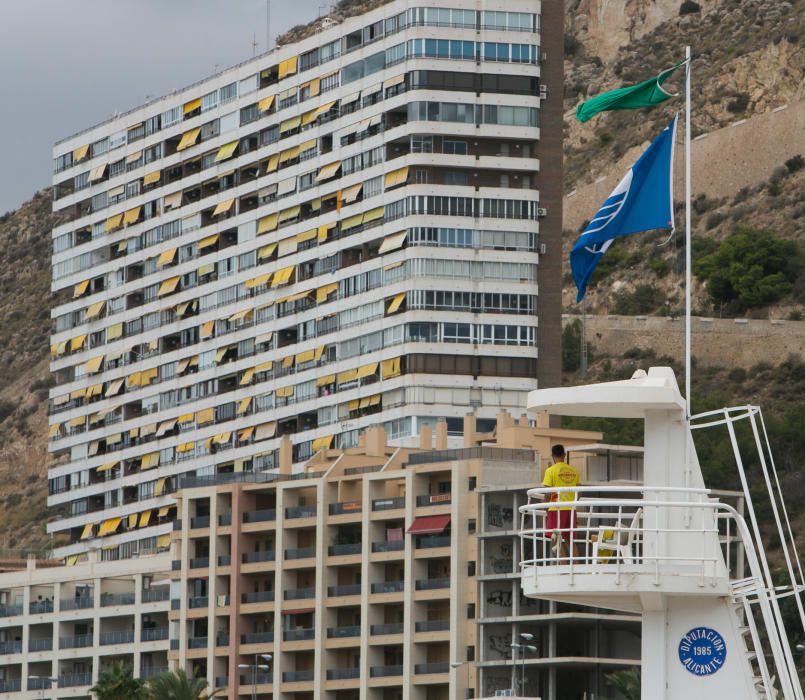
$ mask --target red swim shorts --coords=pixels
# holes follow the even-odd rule
[[[550,532],[559,530],[565,539],[570,539],[570,530],[577,528],[577,519],[575,510],[566,509],[564,510],[549,510],[547,514],[546,525],[546,530]],[[576,533],[573,537],[578,538],[581,533]]]

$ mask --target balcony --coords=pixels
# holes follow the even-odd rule
[[[175,531],[181,531],[183,526],[182,519],[178,519],[173,522],[172,530]]]
[[[204,516],[199,516],[191,518],[190,523],[191,530],[192,529],[209,528],[210,524],[210,515]]]
[[[231,525],[232,519],[232,513],[225,513],[227,514],[222,514],[218,516],[218,526],[227,526]]]
[[[169,638],[169,629],[166,627],[161,627],[157,628],[145,628],[141,630],[141,641],[145,642],[148,641],[161,641]]]
[[[328,596],[330,597],[351,596],[360,595],[361,591],[361,584],[353,584],[349,585],[328,586]]]
[[[420,621],[415,623],[415,632],[425,632],[448,631],[450,628],[450,624],[449,620],[431,620],[427,621]]]
[[[415,675],[434,674],[444,674],[449,672],[450,665],[449,662],[441,662],[439,663],[431,663],[415,664]]]
[[[283,641],[296,641],[313,640],[315,637],[315,631],[312,627],[307,629],[303,629],[283,630]]]
[[[405,497],[396,497],[394,498],[376,499],[372,501],[372,510],[377,511],[394,510],[404,508],[405,504]]]
[[[404,626],[403,623],[393,623],[389,624],[377,624],[371,625],[370,630],[371,635],[387,635],[402,634],[404,630]]]
[[[229,646],[230,641],[230,637],[228,633],[218,633],[216,636],[216,646],[220,647],[223,646]]]
[[[253,633],[241,634],[241,644],[269,644],[274,642],[274,632],[257,632]]]
[[[215,688],[225,688],[229,685],[229,680],[228,676],[215,676]]]
[[[358,543],[332,545],[328,547],[328,554],[331,556],[342,556],[360,554],[362,549],[362,545],[359,541]]]
[[[243,675],[238,676],[240,685],[244,686],[271,684],[273,680],[272,674],[270,673],[263,673]]]
[[[310,558],[315,556],[315,547],[303,547],[301,548],[293,548],[285,550],[285,560],[292,560]]]
[[[27,690],[48,690],[52,688],[52,679],[48,677],[43,677],[29,676],[27,683]]]
[[[374,666],[370,668],[370,677],[376,678],[377,677],[387,677],[402,676],[403,672],[403,666],[401,665],[392,665]]]
[[[372,593],[389,593],[402,592],[404,589],[404,579],[399,581],[381,582],[372,583],[371,590]]]
[[[173,560],[171,563],[171,570],[174,571],[180,571],[182,567],[181,562],[180,560]]]
[[[173,650],[179,650],[180,646],[180,640],[176,639],[171,639],[170,642],[170,649]]]
[[[82,596],[78,597],[62,599],[59,605],[60,610],[63,611],[81,609],[85,609],[94,607],[94,600],[92,596]]]
[[[276,558],[276,551],[269,551],[247,552],[242,555],[242,563],[273,562]]]
[[[291,589],[285,590],[283,596],[284,600],[294,600],[311,599],[315,597],[315,588],[302,588],[300,589]]]
[[[451,493],[444,493],[446,494],[424,495],[416,496],[416,503],[417,507],[439,506],[444,505],[451,505]]]
[[[53,649],[53,638],[43,638],[41,639],[29,639],[28,652],[49,651]]]
[[[209,640],[207,636],[201,637],[194,637],[188,638],[188,649],[198,649],[207,648]]]
[[[146,679],[154,677],[167,672],[169,670],[167,666],[164,667],[160,666],[145,666],[141,668],[140,675],[141,678]]]
[[[276,521],[276,509],[261,509],[263,510],[248,511],[243,513],[243,523],[250,523],[272,521]]]
[[[52,600],[43,600],[30,603],[29,608],[30,614],[37,614],[52,613],[54,610],[54,605]]]
[[[282,678],[283,682],[291,683],[298,682],[306,682],[314,680],[314,670],[302,670],[300,671],[286,671],[282,673]]]
[[[99,636],[99,644],[102,645],[125,644],[134,642],[134,630],[124,630],[122,631],[117,631],[101,633]]]
[[[313,506],[303,506],[287,507],[285,510],[285,519],[293,519],[315,517],[317,513],[317,508],[314,504]]]
[[[0,692],[6,693],[11,692],[17,692],[21,691],[21,679],[10,679],[6,680],[0,680]]]
[[[425,579],[416,581],[416,590],[430,590],[446,588],[450,587],[450,578],[436,578],[434,579]]]
[[[171,605],[171,610],[180,610],[181,608],[181,600],[177,599],[173,599],[170,601]]]
[[[201,596],[197,597],[189,597],[189,608],[199,608],[208,607],[209,602],[209,598],[205,596]]]
[[[21,653],[22,649],[22,641],[9,641],[0,643],[0,655],[6,655],[10,654]]]
[[[440,536],[421,536],[416,538],[415,547],[418,549],[424,549],[444,547],[449,547],[451,542],[451,537],[448,535],[442,535]]]
[[[354,626],[336,627],[328,628],[327,633],[328,638],[341,638],[356,637],[360,636],[361,628],[358,624],[358,626]]]
[[[326,676],[327,680],[334,680],[355,679],[360,678],[360,667],[356,668],[332,669],[327,670]]]
[[[0,605],[0,617],[8,617],[12,616],[21,615],[23,611],[23,605]]]
[[[241,603],[247,604],[251,603],[272,602],[275,600],[275,591],[263,591],[244,593],[241,594]]]
[[[220,555],[217,559],[217,564],[222,567],[231,565],[231,555]]]
[[[101,606],[104,607],[124,605],[133,605],[135,601],[135,595],[133,591],[129,593],[103,593],[101,596]]]
[[[189,561],[189,569],[205,568],[209,568],[209,557],[201,557],[199,558],[191,558]]]
[[[142,591],[142,603],[151,602],[158,602],[167,601],[169,598],[169,589],[146,589]]]
[[[386,552],[403,551],[405,545],[404,540],[395,540],[376,542],[372,543],[372,552],[375,553]]]
[[[93,634],[85,634],[71,637],[59,637],[59,648],[62,649],[83,648],[93,646]]]
[[[59,688],[86,686],[91,685],[92,681],[92,673],[84,673],[82,674],[73,674],[63,675],[59,677],[58,684]]]
[[[359,501],[350,501],[348,502],[343,502],[333,503],[329,505],[329,515],[339,515],[360,514],[362,511],[362,503]]]

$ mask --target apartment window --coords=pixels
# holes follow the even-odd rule
[[[161,116],[162,127],[166,128],[183,121],[183,109],[181,105],[164,112]]]
[[[475,660],[475,645],[468,645],[466,648],[466,661],[471,662]]]
[[[205,112],[215,108],[218,106],[218,90],[211,91],[212,92],[202,96],[201,101],[201,113]]]
[[[233,100],[237,98],[237,83],[234,82],[223,87],[219,91],[219,100],[220,104],[224,104]]]
[[[477,523],[476,519],[472,518],[473,519],[468,519],[468,533],[472,534],[476,532],[477,527]]]
[[[445,139],[443,142],[442,152],[446,154],[453,154],[466,155],[468,151],[467,146],[467,142],[449,140]]]
[[[341,44],[341,40],[339,39],[323,46],[319,50],[320,62],[324,63],[334,59],[340,55]]]
[[[467,619],[474,619],[476,616],[476,608],[475,603],[468,603],[466,610],[466,615]]]
[[[244,125],[259,119],[260,113],[257,103],[244,108],[240,112],[240,124]]]
[[[159,131],[161,127],[161,119],[160,115],[156,115],[145,120],[145,136],[150,135]]]
[[[238,92],[241,97],[257,90],[259,86],[259,77],[257,73],[240,81],[238,87]]]
[[[415,169],[415,184],[427,184],[427,171],[424,169]]]
[[[476,562],[474,561],[468,561],[467,564],[467,574],[470,578],[471,577],[475,576],[476,572]]]
[[[330,75],[323,77],[320,82],[320,92],[323,92],[337,88],[339,85],[339,79],[340,75],[337,72]]]
[[[468,174],[464,171],[447,171],[443,173],[443,185],[464,186],[468,185]]]

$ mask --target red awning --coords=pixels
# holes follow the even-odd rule
[[[302,614],[311,613],[316,612],[314,607],[309,608],[295,609],[287,610],[283,610],[281,613],[282,616]]]
[[[442,533],[450,523],[451,519],[451,515],[438,515],[434,516],[429,516],[417,517],[406,531],[410,534],[435,534]]]

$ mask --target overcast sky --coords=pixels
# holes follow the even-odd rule
[[[266,49],[266,0],[0,0],[0,214],[15,208],[51,181],[53,142],[142,103],[147,98],[165,94],[253,56],[252,42],[256,37],[258,54]],[[290,26],[309,21],[330,8],[329,0],[271,0],[271,40]]]

